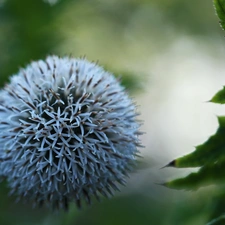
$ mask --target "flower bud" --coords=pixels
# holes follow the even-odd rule
[[[47,205],[57,209],[68,209],[68,204],[74,200],[79,208],[83,199],[90,205],[93,195],[97,198],[101,194],[107,197],[113,194],[113,190],[118,190],[117,184],[125,184],[125,179],[133,164],[138,153],[137,149],[140,144],[138,139],[139,133],[139,125],[136,119],[136,107],[116,78],[94,63],[90,63],[86,59],[62,58],[51,56],[44,61],[33,62],[17,74],[11,77],[10,81],[0,92],[0,176],[6,178],[12,193],[24,200],[32,201],[36,205]]]

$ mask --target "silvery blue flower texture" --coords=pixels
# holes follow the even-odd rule
[[[116,78],[95,63],[90,62],[83,58],[77,59],[66,57],[49,56],[46,60],[33,62],[24,69],[20,70],[18,74],[12,76],[9,82],[0,92],[0,176],[7,180],[11,193],[17,195],[19,200],[30,201],[36,206],[46,205],[55,209],[68,209],[69,203],[74,201],[79,208],[84,200],[89,205],[94,197],[99,199],[99,194],[108,197],[118,190],[118,184],[125,185],[126,177],[131,170],[138,155],[138,149],[140,142],[138,138],[140,134],[137,119],[136,107]]]

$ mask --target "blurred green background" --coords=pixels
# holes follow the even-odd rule
[[[190,192],[171,190],[157,184],[191,172],[188,170],[159,169],[173,159],[194,150],[195,146],[205,141],[217,128],[217,120],[215,115],[225,113],[223,108],[206,103],[225,83],[225,42],[224,33],[220,27],[211,0],[191,0],[187,1],[173,0],[57,0],[0,0],[0,85],[3,86],[8,81],[8,77],[32,61],[45,57],[50,54],[57,54],[62,56],[71,54],[75,57],[85,56],[90,60],[99,61],[99,64],[122,78],[123,84],[127,87],[138,106],[138,110],[141,114],[140,119],[144,121],[141,128],[146,134],[141,137],[143,143],[146,147],[141,150],[143,157],[140,167],[129,179],[127,187],[121,187],[122,191],[110,200],[102,198],[102,203],[95,203],[90,207],[85,207],[79,212],[72,203],[69,213],[60,212],[54,213],[47,209],[31,209],[31,206],[20,203],[14,204],[14,197],[8,197],[8,191],[5,184],[0,185],[0,224],[5,225],[74,225],[127,225],[200,225],[213,218],[219,212],[225,212],[225,205],[211,198],[221,195],[214,186]]]

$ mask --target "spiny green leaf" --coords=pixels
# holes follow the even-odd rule
[[[216,103],[225,104],[225,87],[224,85],[223,89],[216,93],[210,101],[211,102]]]
[[[225,116],[220,116],[222,117],[218,117],[219,127],[215,135],[211,136],[206,142],[201,145],[197,146],[195,151],[189,154],[172,161],[166,166],[171,167],[183,168],[190,167],[200,167],[209,164],[213,164],[217,161],[224,160],[225,158]]]
[[[185,177],[186,178],[181,178],[171,181],[167,182],[165,185],[168,187],[176,189],[195,190],[202,186],[212,185],[213,184],[225,184],[225,173],[224,175],[225,167],[225,161],[221,161],[223,162],[217,162],[213,164],[201,167],[198,172],[192,173]]]
[[[214,0],[214,5],[218,16],[220,20],[221,27],[224,29],[225,29],[225,0]]]
[[[215,185],[220,190],[225,190],[225,173],[224,175],[225,167],[225,116],[219,116],[218,119],[219,126],[215,134],[210,137],[206,142],[201,145],[197,146],[195,151],[187,155],[180,158],[174,160],[166,166],[170,166],[179,168],[186,167],[201,167],[197,172],[189,174],[189,175],[183,178],[179,178],[168,182],[164,184],[166,186],[170,188],[188,190],[196,190],[201,187],[209,185]],[[220,215],[223,215],[223,207],[221,211],[219,211],[216,209],[212,211],[213,216],[209,217],[210,224],[224,224],[224,218],[220,217]],[[224,98],[223,91],[225,94],[225,88],[219,92],[212,98],[212,102],[222,103]],[[218,207],[214,203],[214,208],[216,207],[220,209],[221,202]],[[224,199],[221,204],[224,206]],[[212,218],[216,218],[213,221]]]
[[[216,185],[218,189],[224,192],[225,188],[225,173],[224,175],[225,167],[225,116],[221,117],[218,117],[219,127],[214,135],[213,135],[204,143],[196,147],[195,151],[189,154],[174,160],[165,167],[175,167],[179,168],[186,167],[201,167],[198,171],[190,174],[183,178],[179,178],[168,182],[164,184],[165,186],[176,189],[195,190],[203,186],[212,185]],[[225,194],[218,200],[217,200],[212,209],[211,217],[209,219],[210,222],[206,225],[214,225],[225,224],[225,220],[224,199]],[[225,29],[225,0],[214,0],[215,9],[220,20],[220,23],[223,29]],[[214,103],[225,104],[225,85],[223,89],[216,93],[210,101]]]

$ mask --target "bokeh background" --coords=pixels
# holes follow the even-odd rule
[[[224,106],[213,105],[207,102],[225,83],[225,33],[221,29],[211,0],[191,0],[187,1],[175,0],[47,0],[0,0],[0,85],[3,86],[8,81],[8,77],[33,60],[44,58],[49,54],[66,55],[71,55],[75,57],[85,56],[90,60],[98,61],[100,65],[121,77],[123,83],[137,104],[143,124],[141,128],[145,133],[141,138],[145,148],[140,150],[143,157],[136,172],[132,174],[126,187],[121,187],[121,193],[116,193],[115,197],[109,200],[103,198],[101,203],[96,202],[90,207],[85,207],[79,212],[72,203],[69,213],[59,212],[54,214],[48,209],[32,209],[30,205],[14,204],[15,196],[9,197],[6,183],[2,183],[0,187],[0,224],[5,225],[110,225],[198,225],[205,224],[216,206],[208,193],[216,194],[216,188],[209,187],[190,192],[167,189],[160,184],[171,179],[188,174],[190,170],[176,170],[172,168],[159,169],[170,161],[194,150],[194,146],[202,143],[216,131],[218,125],[216,115],[225,114]]]

